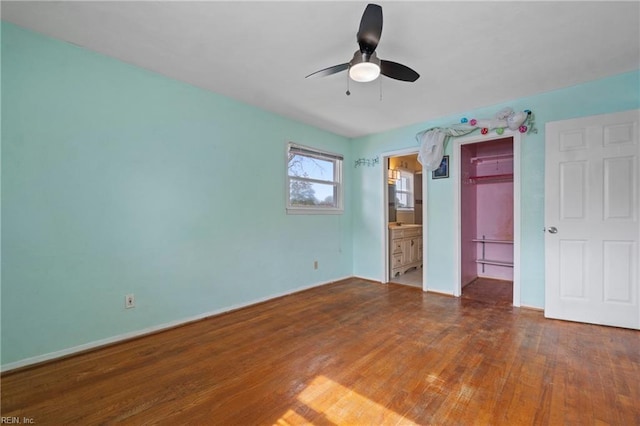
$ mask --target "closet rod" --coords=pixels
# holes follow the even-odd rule
[[[470,161],[471,163],[478,162],[490,161],[504,159],[513,159],[513,154],[511,153],[507,153],[509,154],[497,154],[489,155],[485,156],[471,157]]]

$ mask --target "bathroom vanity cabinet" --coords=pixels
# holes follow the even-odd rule
[[[423,246],[422,225],[416,225],[410,224],[408,225],[389,225],[389,231],[390,235],[389,239],[390,243],[390,258],[391,278],[401,275],[413,269],[422,267],[423,261]]]

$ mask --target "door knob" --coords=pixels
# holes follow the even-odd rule
[[[558,231],[559,230],[555,227],[549,227],[548,230],[548,232],[552,234],[556,234]]]

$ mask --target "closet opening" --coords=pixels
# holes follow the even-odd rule
[[[494,304],[511,305],[514,300],[514,138],[510,136],[501,138],[460,145],[459,167],[460,253],[460,286],[462,298],[486,301]]]

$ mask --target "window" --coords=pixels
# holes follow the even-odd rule
[[[342,199],[342,168],[343,156],[314,149],[290,143],[288,147],[287,178],[287,212],[293,214],[338,214],[343,212]]]
[[[399,178],[397,179],[395,184],[396,188],[396,208],[401,209],[412,210],[414,207],[414,188],[413,190],[414,182],[414,176],[412,172],[403,170],[399,170]]]

